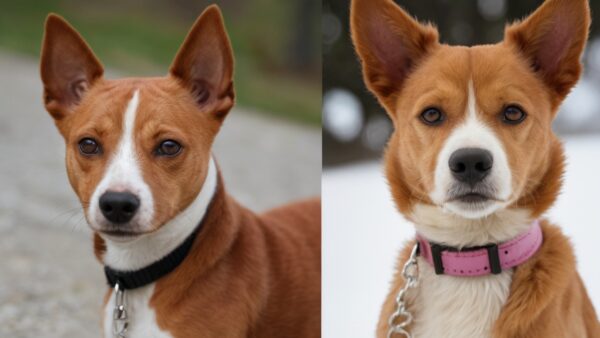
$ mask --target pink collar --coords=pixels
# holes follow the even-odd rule
[[[526,232],[509,241],[499,244],[490,244],[483,246],[459,249],[432,243],[431,243],[417,233],[417,239],[419,243],[419,251],[421,256],[427,261],[434,266],[436,274],[442,274],[456,276],[479,276],[491,274],[499,274],[503,270],[512,268],[523,263],[533,256],[541,246],[543,239],[542,231],[538,220],[536,220]]]

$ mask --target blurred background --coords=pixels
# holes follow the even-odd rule
[[[64,144],[42,103],[42,90],[38,64],[44,19],[52,11],[64,16],[83,35],[107,69],[107,78],[164,75],[179,46],[195,19],[209,3],[218,3],[223,11],[226,25],[232,41],[236,61],[235,78],[237,105],[227,118],[214,146],[214,154],[221,167],[228,192],[246,206],[259,211],[296,199],[320,194],[321,160],[321,31],[320,2],[316,0],[225,0],[221,1],[145,0],[106,0],[102,1],[38,0],[8,1],[0,0],[0,154],[0,272],[0,337],[26,338],[37,337],[64,337],[96,338],[100,336],[101,303],[106,288],[101,264],[93,257],[91,234],[84,220],[80,205],[67,180],[64,163]]]
[[[116,69],[123,75],[164,75],[178,48],[194,21],[208,4],[217,3],[223,11],[229,35],[234,47],[236,65],[235,76],[238,103],[243,106],[251,107],[300,121],[315,124],[320,124],[320,100],[316,100],[320,94],[321,69],[320,20],[320,0],[298,0],[290,1],[260,0],[244,1],[238,0],[202,1],[180,0],[116,0],[94,1],[58,0],[34,0],[12,1],[1,0],[0,5],[0,48],[12,50],[34,57],[38,56],[41,42],[43,22],[49,12],[55,12],[65,17],[83,36],[106,67]]]
[[[392,130],[392,126],[386,114],[363,84],[359,63],[350,40],[349,25],[349,0],[323,0],[323,119],[324,165],[328,167],[350,163],[361,160],[378,158]],[[422,22],[430,21],[437,25],[442,43],[465,45],[496,43],[502,40],[505,23],[522,18],[540,5],[544,0],[462,0],[458,1],[444,0],[402,0],[397,2]],[[554,128],[562,135],[600,134],[600,98],[598,94],[600,86],[600,25],[593,25],[587,51],[584,60],[586,66],[584,76],[563,106],[563,112],[559,114]],[[591,0],[590,4],[592,8],[593,22],[600,22],[600,1]]]
[[[323,201],[323,337],[373,337],[381,306],[389,287],[398,253],[404,242],[414,236],[414,228],[397,212],[384,177],[381,161],[382,150],[392,130],[390,120],[363,83],[358,61],[350,41],[348,0],[323,0],[323,163],[324,167],[322,183]],[[565,142],[568,163],[562,195],[546,217],[563,227],[563,231],[572,238],[578,259],[578,268],[596,308],[600,310],[600,270],[594,257],[600,235],[600,217],[597,213],[597,192],[600,186],[600,66],[600,1],[591,0],[592,12],[595,17],[585,57],[585,75],[563,105],[554,127]],[[397,2],[420,20],[437,24],[443,43],[469,45],[498,42],[502,39],[505,22],[522,18],[542,4],[543,0],[398,0]]]

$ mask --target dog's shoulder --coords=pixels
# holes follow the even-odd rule
[[[559,333],[579,332],[581,337],[586,337],[586,325],[583,319],[590,316],[595,316],[593,308],[585,303],[589,301],[584,287],[576,271],[576,261],[573,248],[567,236],[562,232],[560,228],[546,221],[541,221],[544,240],[539,252],[524,264],[516,268],[511,286],[511,293],[494,327],[494,337],[534,336],[563,336]]]

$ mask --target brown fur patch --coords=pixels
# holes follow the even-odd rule
[[[196,239],[189,255],[177,269],[157,282],[149,305],[155,309],[158,326],[178,338],[196,337],[200,333],[205,337],[312,337],[320,333],[321,267],[321,245],[320,200],[314,199],[288,205],[257,215],[242,207],[225,192],[221,176],[218,188],[205,217],[203,228]],[[96,252],[97,256],[102,256],[102,252]]]
[[[528,261],[515,269],[509,297],[494,327],[493,334],[495,338],[546,337],[600,337],[600,325],[578,274],[575,269],[575,259],[571,244],[558,228],[544,221],[543,226],[544,242],[537,254]]]

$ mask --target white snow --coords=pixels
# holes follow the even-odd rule
[[[323,322],[322,331],[324,337],[373,337],[381,305],[387,293],[397,255],[404,242],[414,234],[413,228],[396,210],[383,175],[383,166],[379,163],[365,163],[324,171],[322,184],[323,210]],[[600,266],[597,261],[600,256],[600,159],[600,136],[568,138],[565,142],[568,162],[563,193],[554,207],[546,216],[554,222],[561,225],[574,244],[578,260],[578,269],[585,283],[596,309],[600,310]]]
[[[575,131],[584,129],[588,129],[599,125],[597,120],[600,115],[598,108],[600,104],[600,97],[598,94],[598,83],[593,77],[583,77],[577,85],[562,104],[561,112],[557,117],[556,124],[565,130]]]

